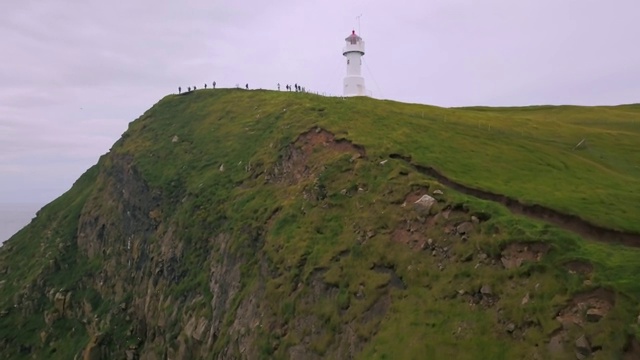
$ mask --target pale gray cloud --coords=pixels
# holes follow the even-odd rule
[[[636,18],[640,10],[638,0],[488,0],[383,1],[347,0],[302,1],[142,0],[123,2],[53,0],[47,1],[25,0],[0,3],[0,47],[4,52],[0,73],[0,202],[48,202],[65,190],[113,144],[131,122],[164,95],[186,87],[215,81],[225,87],[248,83],[252,87],[275,88],[276,83],[300,83],[315,91],[339,95],[345,69],[341,51],[344,37],[357,25],[356,16],[362,13],[361,32],[367,47],[363,72],[369,89],[377,97],[447,106],[557,104],[612,104],[640,102],[640,50],[635,45],[640,28]]]

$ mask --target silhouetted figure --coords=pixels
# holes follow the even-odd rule
[[[196,88],[197,89],[195,85],[193,88],[195,92]]]
[[[298,87],[297,83],[295,84],[294,85],[296,93],[297,91],[298,93]]]
[[[204,89],[207,89],[207,83],[204,84]]]
[[[248,91],[249,87],[248,82],[245,86],[245,87]]]
[[[181,87],[178,87],[179,93],[180,95],[181,91]]]
[[[280,83],[278,83],[277,86],[278,91],[280,91]]]
[[[216,84],[215,80],[212,85],[213,85],[213,89],[215,89],[216,85]]]
[[[188,86],[188,92],[192,91],[191,90],[190,86],[189,88]]]

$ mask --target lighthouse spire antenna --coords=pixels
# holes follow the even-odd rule
[[[361,36],[360,20],[360,19],[362,15],[361,13],[360,15],[356,16],[356,17],[358,21],[358,32]]]

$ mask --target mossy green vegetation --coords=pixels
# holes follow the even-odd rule
[[[538,204],[609,229],[640,234],[640,152],[635,151],[640,133],[640,106],[595,107],[549,106],[518,108],[446,108],[361,98],[333,98],[299,93],[218,89],[167,96],[133,122],[113,148],[64,195],[40,211],[33,223],[9,240],[0,252],[3,285],[0,289],[2,351],[11,357],[72,358],[95,342],[102,353],[121,358],[128,351],[188,356],[233,357],[242,351],[259,358],[315,357],[508,359],[573,355],[575,338],[586,334],[596,355],[605,358],[620,357],[629,335],[638,334],[640,249],[585,239],[569,230],[514,214],[502,205],[451,190],[392,154],[411,159],[411,163],[431,167],[459,184],[507,196],[526,204]],[[54,312],[56,294],[71,292],[71,303],[84,310],[52,320],[41,314]],[[428,211],[415,205],[415,199],[428,193],[438,200]],[[100,226],[93,244],[86,236]],[[20,296],[32,303],[26,307],[19,305]],[[555,338],[564,346],[551,350]]]

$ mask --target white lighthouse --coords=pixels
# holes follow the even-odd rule
[[[343,49],[343,54],[347,60],[347,73],[344,79],[344,96],[365,96],[366,92],[364,79],[361,75],[362,56],[364,55],[364,42],[362,38],[356,34],[354,30],[346,39],[346,45]]]

